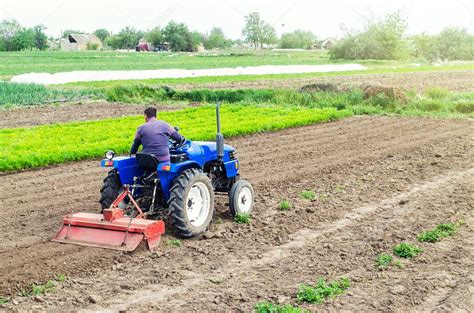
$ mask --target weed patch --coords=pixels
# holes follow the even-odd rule
[[[286,199],[282,199],[279,204],[278,207],[279,210],[281,210],[285,211],[290,209],[291,207],[291,206],[290,202]]]
[[[344,293],[346,289],[350,288],[350,283],[349,279],[344,277],[338,280],[328,283],[322,278],[319,278],[316,284],[312,285],[301,285],[299,290],[296,296],[298,301],[301,302],[315,303],[320,304],[327,300],[335,297]]]
[[[237,213],[234,218],[234,222],[238,224],[249,224],[251,220],[251,216],[249,214],[243,213]]]
[[[400,257],[405,258],[412,258],[422,253],[423,251],[422,249],[416,246],[409,243],[401,243],[396,246],[393,249],[394,254]]]
[[[172,246],[179,247],[182,245],[182,241],[179,239],[170,239],[166,241],[166,245],[168,246]]]
[[[441,224],[437,225],[434,229],[420,233],[418,237],[418,241],[423,242],[428,242],[432,243],[437,242],[446,237],[448,237],[454,235],[458,229],[462,224],[458,223],[447,223],[445,224]]]
[[[448,97],[449,93],[449,91],[445,89],[438,87],[431,87],[425,91],[426,96],[432,99],[440,99],[440,100],[445,98]]]
[[[254,310],[255,313],[309,313],[309,311],[296,307],[294,307],[288,304],[286,305],[281,305],[275,304],[265,301],[259,303],[255,305]]]
[[[55,282],[51,280],[50,279],[47,283],[43,284],[33,284],[28,288],[24,289],[20,291],[20,295],[24,297],[37,296],[39,296],[47,293],[53,291],[56,286]]]
[[[300,193],[300,197],[307,200],[315,200],[316,198],[316,193],[314,191],[310,190],[305,190]]]
[[[385,269],[391,265],[393,261],[393,257],[390,255],[386,253],[381,253],[376,259],[376,267],[379,269]]]

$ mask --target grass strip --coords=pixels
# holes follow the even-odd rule
[[[27,128],[0,129],[0,171],[8,171],[45,166],[60,163],[98,157],[102,156],[105,150],[112,149],[119,154],[128,152],[137,127],[143,123],[143,116],[133,116],[120,118],[39,126]],[[271,131],[340,119],[351,115],[350,111],[331,108],[322,109],[302,108],[261,107],[253,105],[223,105],[221,119],[223,134],[228,137],[250,134],[258,132]],[[179,125],[182,129],[181,133],[188,138],[194,140],[215,140],[215,106],[202,106],[202,107],[159,113],[159,117],[172,125]]]
[[[18,105],[33,105],[55,103],[76,100],[92,96],[92,92],[84,90],[69,90],[48,88],[42,85],[32,84],[27,84],[3,82],[0,81],[0,108],[3,108]]]

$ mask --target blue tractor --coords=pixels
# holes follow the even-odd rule
[[[130,190],[131,199],[122,198],[116,206],[129,214],[133,214],[133,205],[130,200],[134,199],[141,210],[146,219],[168,221],[181,237],[193,237],[203,233],[207,230],[212,220],[214,211],[214,197],[216,193],[228,194],[230,211],[233,216],[240,213],[251,214],[254,202],[254,190],[249,182],[240,178],[239,171],[239,162],[234,148],[225,144],[220,128],[219,103],[216,107],[217,123],[217,131],[216,142],[188,141],[181,144],[169,140],[171,163],[159,163],[153,155],[138,153],[134,156],[121,156],[115,157],[112,151],[106,152],[106,159],[101,160],[101,166],[111,169],[104,181],[101,190],[100,203],[103,211],[109,209],[126,188]]]

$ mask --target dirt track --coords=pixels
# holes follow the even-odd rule
[[[244,176],[255,185],[257,196],[255,217],[250,225],[237,225],[231,222],[224,199],[219,199],[218,213],[211,229],[214,238],[203,240],[186,240],[181,248],[163,245],[157,255],[140,252],[132,254],[52,243],[48,241],[59,227],[62,215],[76,208],[87,211],[98,209],[97,200],[101,178],[105,173],[94,161],[75,163],[39,170],[1,176],[0,226],[3,232],[0,242],[1,266],[0,295],[13,294],[33,281],[45,281],[61,273],[69,278],[52,293],[37,299],[13,298],[17,305],[7,304],[12,309],[58,309],[73,305],[95,310],[233,311],[240,310],[249,311],[257,301],[265,299],[285,303],[295,303],[294,295],[300,283],[313,281],[320,276],[330,279],[346,275],[353,283],[347,294],[321,306],[304,306],[310,309],[325,308],[335,310],[429,310],[436,308],[451,310],[473,308],[473,210],[474,173],[472,154],[474,123],[469,121],[373,117],[355,117],[341,121],[228,140],[238,149]],[[425,252],[419,257],[406,263],[406,268],[380,272],[374,268],[374,258],[383,251],[389,252],[395,244],[404,241],[415,242],[418,233],[439,223],[462,219],[467,222],[456,236],[435,244],[421,244]],[[301,200],[298,195],[304,189],[313,189],[321,196],[315,201]],[[282,197],[293,202],[293,208],[285,213],[275,208]],[[89,303],[91,294],[97,303]]]

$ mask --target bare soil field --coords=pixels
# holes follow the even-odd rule
[[[142,114],[145,107],[144,105],[125,104],[115,103],[109,103],[105,101],[87,101],[75,103],[66,103],[59,105],[29,106],[17,107],[0,111],[2,117],[0,120],[0,128],[26,127],[31,126],[75,121],[92,120]]]
[[[198,84],[178,84],[176,88],[184,89],[203,88],[219,89],[256,88],[264,89],[269,88],[300,88],[304,85],[318,83],[349,83],[362,84],[367,83],[371,84],[375,82],[383,85],[396,86],[406,90],[413,90],[421,92],[434,86],[441,87],[450,91],[459,92],[465,92],[474,91],[474,70],[463,70],[461,71],[418,72],[406,73],[368,74],[347,75],[306,78],[265,80],[233,82],[222,82]]]
[[[0,225],[2,232],[0,239],[0,295],[14,297],[4,308],[15,311],[30,310],[62,310],[73,307],[89,310],[116,311],[160,310],[165,311],[250,311],[259,300],[296,304],[295,296],[299,284],[313,282],[320,276],[330,280],[346,275],[352,282],[346,294],[322,305],[301,305],[308,310],[394,311],[471,310],[473,306],[474,257],[473,209],[474,175],[472,152],[474,123],[470,120],[440,120],[425,118],[355,117],[345,120],[226,140],[238,149],[243,176],[251,181],[256,191],[256,206],[253,220],[248,226],[232,223],[225,197],[218,197],[217,212],[209,233],[203,238],[183,241],[182,247],[167,246],[166,241],[174,236],[172,232],[164,237],[158,253],[139,251],[130,254],[107,250],[54,243],[49,241],[60,226],[63,215],[73,210],[88,211],[99,210],[98,201],[101,180],[107,173],[93,160],[0,176]],[[425,252],[413,259],[404,261],[405,267],[378,271],[373,260],[382,252],[390,252],[394,245],[404,241],[415,243],[417,234],[440,223],[460,220],[467,222],[454,236],[434,244],[418,244]],[[32,282],[43,282],[63,273],[68,278],[50,293],[32,299],[14,295]],[[300,192],[306,189],[314,190],[318,196],[313,202],[299,197]],[[293,206],[287,212],[276,209],[281,198],[289,199]]]

